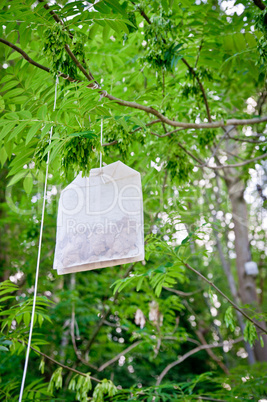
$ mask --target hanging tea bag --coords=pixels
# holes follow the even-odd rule
[[[100,168],[91,170],[89,177],[83,177],[80,173],[74,181],[63,190],[60,197],[58,211],[56,244],[54,262],[54,268],[60,274],[70,273],[107,267],[144,260],[143,202],[142,197],[141,177],[138,172],[119,161]]]

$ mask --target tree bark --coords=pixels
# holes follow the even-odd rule
[[[229,261],[225,256],[223,251],[223,247],[220,240],[217,232],[215,228],[213,228],[213,232],[216,240],[216,245],[221,262],[223,269],[227,279],[228,283],[234,302],[239,305],[240,303],[235,279],[232,273]],[[247,359],[249,364],[251,365],[255,363],[255,358],[253,350],[249,344],[249,343],[244,341],[245,348],[248,355]],[[244,333],[245,323],[242,314],[236,310],[237,319],[243,335]],[[219,193],[215,192],[217,207],[221,206],[218,198],[218,194]],[[218,188],[220,188],[218,177],[216,177],[217,183]],[[216,220],[213,214],[213,220],[216,224]]]
[[[220,258],[225,274],[227,278],[231,293],[235,302],[235,303],[239,304],[239,301],[238,294],[235,282],[230,266],[228,262],[225,258],[223,253],[222,246],[219,239],[217,232],[214,230],[215,237],[216,239],[216,243]],[[248,342],[244,342],[246,351],[248,355],[248,363],[250,364],[254,364],[255,362],[255,358],[254,353]],[[244,333],[245,323],[244,325],[244,320],[240,312],[236,311],[237,317],[238,322],[241,329],[242,333]]]
[[[247,205],[244,198],[245,184],[238,169],[229,169],[225,180],[228,191],[232,212],[232,220],[234,224],[234,231],[235,237],[234,244],[236,256],[236,264],[239,286],[238,295],[243,304],[247,304],[259,311],[258,297],[257,296],[255,279],[252,275],[247,275],[245,271],[245,263],[251,260],[251,256],[249,240],[249,227]],[[261,334],[258,331],[258,336],[261,335],[264,341],[264,347],[261,348],[260,341],[256,341],[254,348],[254,353],[257,361],[267,361],[267,335]],[[235,151],[229,143],[228,146],[230,149],[230,146],[232,155]],[[266,323],[261,322],[261,325],[266,329]]]

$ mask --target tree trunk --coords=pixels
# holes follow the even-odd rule
[[[238,296],[238,293],[235,279],[232,273],[230,265],[228,260],[224,254],[222,245],[217,232],[215,228],[213,228],[213,232],[216,240],[216,245],[222,265],[225,274],[227,279],[228,283],[234,302],[238,305],[240,304],[240,300]],[[247,359],[249,364],[255,364],[255,358],[253,350],[248,342],[244,342],[245,349],[248,355]],[[236,311],[237,319],[243,335],[245,326],[244,319],[240,312]],[[215,192],[217,206],[220,207],[220,203],[218,195],[218,192]],[[220,188],[219,180],[217,175],[216,177],[218,189]],[[216,218],[212,214],[214,223],[216,223]],[[207,201],[209,204],[208,200]]]
[[[235,303],[239,304],[238,292],[237,291],[235,282],[230,266],[228,262],[225,258],[223,253],[222,246],[219,239],[217,232],[214,230],[215,237],[216,239],[216,243],[220,258],[225,274],[227,278],[230,289]],[[248,355],[248,360],[249,364],[254,364],[255,362],[255,358],[254,353],[251,347],[248,342],[244,342],[246,351]],[[245,326],[243,317],[241,313],[237,311],[236,312],[236,313],[239,325],[243,335]]]
[[[243,304],[249,304],[253,309],[253,307],[259,310],[255,279],[253,276],[245,274],[245,263],[251,260],[251,256],[249,240],[247,204],[244,198],[245,184],[241,177],[239,171],[231,168],[224,173],[227,174],[225,182],[227,186],[232,210],[232,220],[234,224],[234,229],[235,238],[234,242],[236,257],[236,264],[238,276],[239,287],[238,294]],[[254,349],[255,357],[257,361],[267,361],[267,335],[262,335],[264,342],[264,347],[262,348],[259,341],[255,342]],[[230,150],[233,155],[234,152],[233,145]],[[266,323],[261,322],[261,325],[266,328]]]

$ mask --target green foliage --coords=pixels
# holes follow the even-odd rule
[[[152,24],[146,26],[145,31],[145,39],[147,43],[146,48],[145,47],[146,53],[143,57],[143,62],[147,62],[148,64],[156,69],[160,69],[163,68],[168,71],[173,71],[177,65],[178,61],[183,57],[180,52],[182,47],[183,47],[183,43],[177,43],[174,38],[168,38],[166,34],[172,32],[171,19],[168,17],[171,15],[171,11],[168,11],[166,15],[165,12],[162,12],[160,17],[154,17]]]
[[[102,382],[95,387],[93,394],[92,402],[104,402],[104,399],[105,395],[112,397],[117,394],[118,390],[117,389],[111,381],[109,380],[104,379]]]
[[[247,321],[245,326],[244,333],[244,337],[245,341],[250,342],[248,343],[252,346],[258,338],[257,332],[255,326],[249,321]]]
[[[96,157],[96,151],[100,152],[100,146],[99,141],[97,137],[94,133],[89,131],[81,133],[73,133],[79,135],[75,136],[72,134],[74,138],[70,138],[67,142],[63,150],[63,155],[62,164],[66,173],[69,170],[73,170],[76,172],[82,171],[84,175],[89,175],[90,170],[94,161]]]
[[[62,387],[62,367],[60,367],[54,371],[50,380],[48,388],[48,393],[49,391],[52,395],[54,390],[55,389],[61,389]]]
[[[265,65],[267,58],[267,13],[266,9],[262,11],[256,16],[256,23],[255,25],[258,30],[261,31],[262,35],[258,40],[258,49],[260,56],[261,61],[263,65]]]
[[[52,61],[52,66],[51,70],[55,76],[59,71],[70,75],[76,77],[76,72],[72,65],[71,60],[69,54],[65,55],[65,46],[70,44],[70,40],[68,32],[65,30],[61,24],[56,24],[51,27],[47,28],[47,29],[44,33],[45,38],[43,51],[46,55],[50,57]]]
[[[206,147],[204,146],[211,145],[213,143],[216,138],[216,130],[205,130],[204,132],[203,130],[199,136],[199,143],[201,147]]]
[[[189,181],[190,179],[190,174],[192,171],[194,165],[191,163],[189,158],[187,154],[182,150],[180,150],[176,148],[170,155],[166,167],[170,173],[171,177],[173,180],[177,180],[178,184],[181,184]]]
[[[225,313],[225,321],[227,328],[228,328],[233,332],[235,330],[236,326],[234,320],[233,312],[233,308],[231,307],[232,306],[228,307]]]
[[[92,389],[92,385],[90,377],[90,373],[87,373],[85,376],[77,375],[72,378],[69,384],[68,389],[74,391],[76,391],[76,399],[79,401],[83,402],[88,400],[87,396],[89,391]]]

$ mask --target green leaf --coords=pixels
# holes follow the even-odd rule
[[[31,173],[28,173],[26,177],[24,178],[23,185],[24,189],[27,194],[30,194],[32,190],[33,184],[33,178]]]
[[[18,112],[19,116],[23,119],[31,119],[32,117],[32,115],[30,111],[26,110],[22,110]]]
[[[3,168],[3,166],[6,161],[8,157],[8,155],[6,151],[5,147],[2,147],[0,151],[0,161],[2,166]]]
[[[16,89],[11,90],[7,92],[3,95],[3,98],[6,99],[14,97],[18,95],[19,95],[24,92],[24,89],[20,88],[16,88]]]
[[[31,316],[29,312],[25,312],[23,315],[23,320],[26,327],[28,327],[30,323],[31,317]]]
[[[88,130],[88,131],[79,132],[75,132],[68,135],[71,137],[83,137],[91,139],[96,138],[97,138],[97,135],[92,131]]]
[[[108,5],[110,7],[115,11],[116,11],[121,14],[126,18],[127,18],[127,14],[126,12],[121,6],[119,2],[120,1],[114,0],[104,0],[104,3]]]
[[[258,338],[257,332],[254,324],[249,321],[247,321],[244,330],[244,340],[248,342],[252,347],[253,345]]]
[[[6,137],[7,133],[8,135],[10,131],[15,127],[16,123],[17,122],[11,122],[7,124],[3,127],[3,128],[0,134],[0,140]]]
[[[11,133],[8,140],[9,141],[17,136],[20,132],[24,130],[24,129],[28,124],[27,120],[26,122],[24,122],[18,125]]]
[[[110,14],[110,9],[105,3],[103,0],[100,1],[94,4],[94,8],[102,14]]]
[[[122,26],[120,25],[118,21],[114,22],[116,21],[108,20],[107,22],[110,27],[116,32],[120,35],[123,30]]]
[[[27,134],[25,144],[26,142],[26,146],[28,144],[35,135],[40,128],[42,127],[42,123],[38,122],[39,123],[35,123],[30,129]]]
[[[15,81],[17,80],[13,81],[10,81],[6,83],[2,89],[4,91],[6,91],[18,85],[19,83],[19,81]]]
[[[190,236],[188,236],[182,240],[181,244],[183,245],[187,243],[190,239]]]
[[[5,103],[3,98],[0,94],[0,112],[2,112],[5,108]]]
[[[45,103],[44,105],[40,107],[37,113],[37,115],[38,119],[43,120],[45,120],[47,112],[47,106]]]
[[[103,33],[102,35],[104,44],[106,41],[107,43],[108,37],[109,39],[110,27],[107,25],[109,24],[105,24],[104,28],[103,29]]]
[[[22,171],[13,176],[9,183],[8,183],[7,187],[14,185],[16,183],[24,177],[26,176],[27,172],[26,168],[25,170]]]
[[[236,327],[234,322],[233,313],[233,309],[230,305],[230,307],[228,307],[225,313],[225,321],[227,328],[229,328],[232,332],[234,331]]]

